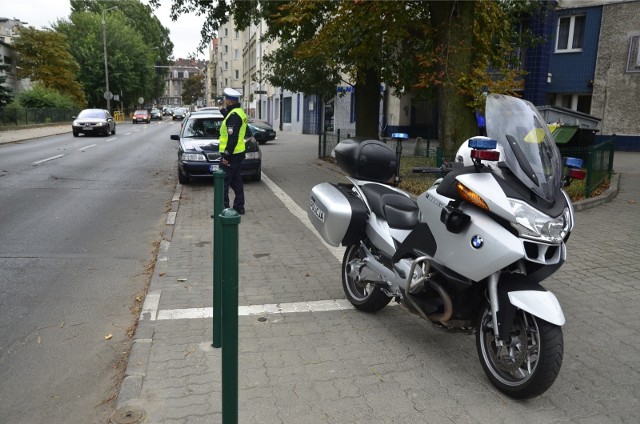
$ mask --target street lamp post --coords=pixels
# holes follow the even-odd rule
[[[106,31],[106,21],[105,16],[107,11],[118,8],[118,6],[114,6],[103,10],[102,15],[103,44],[104,50],[104,56],[105,78],[105,84],[106,86],[105,97],[107,101],[107,111],[111,112],[110,111],[110,100],[111,96],[110,95],[109,82],[108,67],[107,54]]]

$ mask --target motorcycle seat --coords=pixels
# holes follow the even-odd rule
[[[377,184],[364,184],[361,188],[366,197],[372,212],[386,220],[390,227],[401,229],[412,229],[419,223],[419,210],[417,204],[414,200],[395,191],[385,186]]]

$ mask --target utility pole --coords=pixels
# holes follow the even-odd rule
[[[109,88],[108,64],[107,55],[106,29],[106,12],[113,9],[117,9],[119,6],[114,6],[103,10],[102,15],[103,44],[104,50],[104,58],[105,76],[105,80],[106,90],[104,96],[107,101],[107,111],[111,112],[110,106],[110,102],[112,95]]]

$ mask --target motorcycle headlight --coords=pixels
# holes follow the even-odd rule
[[[562,214],[555,218],[550,217],[527,204],[517,200],[509,199],[516,221],[511,224],[519,233],[523,237],[550,243],[559,243],[563,241],[570,229],[571,218],[569,208],[565,208]]]
[[[206,161],[206,157],[202,154],[194,153],[183,153],[181,157],[182,162],[183,161]]]

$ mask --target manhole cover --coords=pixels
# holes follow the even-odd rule
[[[115,411],[112,415],[110,421],[111,424],[137,424],[141,423],[145,416],[144,410],[133,406],[126,406]]]

